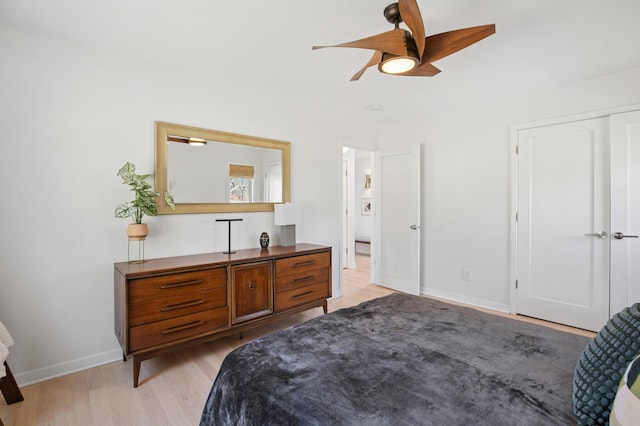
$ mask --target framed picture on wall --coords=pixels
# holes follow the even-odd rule
[[[361,214],[364,215],[370,215],[371,213],[371,198],[362,198],[361,201]]]

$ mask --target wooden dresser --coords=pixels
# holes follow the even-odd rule
[[[142,263],[121,262],[114,264],[115,333],[123,350],[124,361],[131,355],[134,361],[133,384],[137,388],[141,362],[164,350],[201,343],[271,322],[281,317],[316,307],[322,307],[327,313],[327,300],[331,295],[331,247],[308,244],[298,244],[290,247],[273,246],[266,249],[239,250],[233,254],[214,253],[146,260]]]

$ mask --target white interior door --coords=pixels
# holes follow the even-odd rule
[[[611,247],[611,313],[615,313],[632,304],[640,301],[640,239],[636,237],[640,234],[640,111],[635,111],[612,115],[610,119],[611,139],[611,200],[612,204],[611,215],[611,230],[613,236],[610,241]]]
[[[343,148],[343,157],[342,178],[343,188],[342,192],[343,198],[342,210],[343,224],[343,248],[342,252],[343,260],[342,264],[344,268],[356,268],[355,247],[355,202],[354,175],[353,171],[355,167],[355,150],[347,147],[346,152]]]
[[[416,295],[420,293],[420,207],[421,203],[420,182],[420,144],[402,149],[391,151],[385,150],[376,152],[374,176],[372,180],[373,198],[372,212],[374,216],[374,231],[372,242],[374,253],[374,283],[403,292]]]
[[[342,227],[343,231],[342,236],[343,247],[342,254],[343,257],[342,268],[348,268],[349,264],[348,250],[349,246],[349,238],[348,238],[350,229],[348,217],[349,205],[349,194],[347,181],[348,169],[348,165],[347,160],[343,159],[342,164],[342,205],[343,209],[342,213]]]
[[[265,202],[283,202],[282,191],[283,182],[282,177],[282,168],[281,164],[270,164],[266,166],[265,181]]]
[[[607,322],[609,311],[609,203],[608,137],[606,130],[606,117],[521,130],[518,133],[518,164],[517,281],[516,312],[522,314],[591,330],[598,330]]]

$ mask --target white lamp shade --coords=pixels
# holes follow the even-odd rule
[[[299,206],[295,204],[289,203],[282,204],[274,204],[274,221],[275,225],[296,225],[299,221]]]

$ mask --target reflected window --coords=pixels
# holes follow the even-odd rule
[[[228,176],[229,180],[229,186],[228,199],[230,203],[249,203],[253,202],[253,181],[255,173],[255,167],[251,165],[229,164],[229,172]]]

